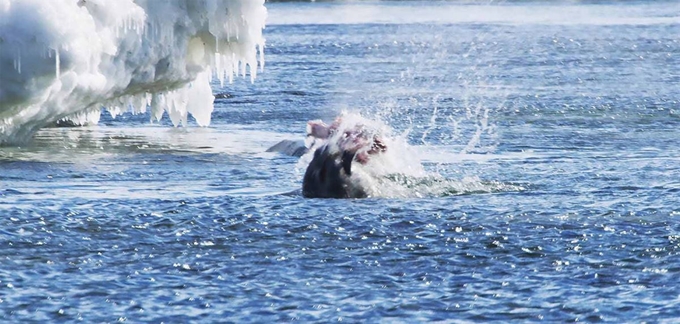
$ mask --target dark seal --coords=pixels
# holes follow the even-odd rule
[[[351,167],[356,153],[349,151],[332,152],[328,145],[324,145],[316,150],[313,158],[307,168],[303,179],[302,192],[303,196],[309,198],[366,198],[367,195],[364,189],[357,183],[352,181],[351,176]]]

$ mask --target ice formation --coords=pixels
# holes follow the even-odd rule
[[[165,111],[175,125],[185,124],[190,113],[200,126],[209,124],[214,102],[209,82],[215,76],[222,82],[238,74],[255,78],[258,66],[263,66],[263,33],[266,16],[263,0],[0,0],[0,144],[23,141],[41,127],[59,120],[67,120],[74,124],[97,123],[100,109],[104,106],[113,116],[131,108],[135,112],[144,112],[150,107],[151,119],[159,120]]]

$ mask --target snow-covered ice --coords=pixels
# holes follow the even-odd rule
[[[150,106],[152,119],[160,119],[165,111],[175,125],[185,124],[190,113],[200,125],[209,125],[213,99],[209,81],[216,76],[223,83],[238,74],[255,78],[258,66],[262,68],[264,40],[262,35],[267,13],[262,0],[0,0],[0,144],[24,141],[39,128],[62,119],[78,124],[97,123],[102,106],[114,115],[130,109],[142,113]]]

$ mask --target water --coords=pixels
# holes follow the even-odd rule
[[[677,276],[680,272],[680,153],[677,137],[679,114],[680,6],[673,2],[602,2],[581,4],[515,3],[480,5],[451,2],[384,2],[376,3],[270,3],[265,70],[253,84],[243,79],[219,89],[211,128],[170,128],[168,120],[150,126],[148,115],[103,116],[99,127],[43,129],[27,147],[4,147],[0,152],[0,315],[5,322],[120,321],[189,322],[347,321],[351,322],[500,321],[672,321],[680,317]],[[344,110],[384,122],[411,145],[430,178],[405,180],[400,192],[362,200],[303,199],[300,194],[301,167],[296,158],[263,152],[279,140],[303,138],[306,120],[321,118],[329,121]]]

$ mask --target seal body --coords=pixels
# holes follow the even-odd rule
[[[303,179],[302,192],[303,196],[309,198],[363,198],[367,197],[366,192],[357,181],[353,181],[351,168],[356,152],[346,151],[333,152],[327,144],[315,150],[313,158],[307,168]]]
[[[307,153],[309,150],[305,145],[304,141],[300,140],[294,141],[296,140],[283,140],[268,149],[267,148],[266,152],[277,152],[286,155],[296,157],[300,157]]]

